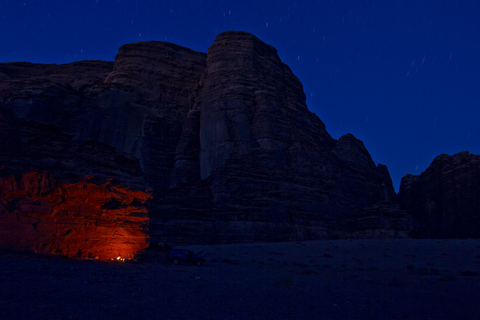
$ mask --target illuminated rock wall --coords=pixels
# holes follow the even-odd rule
[[[73,183],[62,183],[57,181],[54,176],[45,172],[27,172],[17,179],[13,176],[0,178],[0,247],[6,249],[33,251],[37,253],[106,260],[119,256],[123,258],[132,258],[135,253],[147,246],[147,233],[148,220],[147,211],[143,204],[151,197],[147,192],[133,191],[113,185],[111,181],[107,181],[102,184],[97,184],[89,181],[92,177]]]
[[[69,135],[48,124],[16,118],[12,113],[0,107],[0,180],[0,248],[82,258],[96,258],[104,260],[120,256],[130,258],[139,250],[147,246],[149,220],[145,203],[151,197],[150,189],[145,185],[138,161],[130,156],[110,146],[90,140],[76,141]]]

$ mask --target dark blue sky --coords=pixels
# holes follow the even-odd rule
[[[0,62],[21,61],[48,63],[63,63],[88,59],[113,60],[119,46],[131,42],[164,39],[205,53],[218,33],[228,30],[241,30],[250,32],[277,48],[280,58],[288,64],[303,84],[309,109],[317,114],[326,125],[328,132],[335,138],[350,132],[363,141],[375,162],[387,164],[397,191],[402,177],[408,173],[419,174],[426,169],[434,157],[442,153],[451,154],[465,150],[480,154],[480,0],[388,0],[260,1],[245,1],[71,0],[1,0],[0,5]]]

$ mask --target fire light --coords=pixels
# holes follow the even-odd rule
[[[125,262],[126,260],[126,258],[122,258],[121,256],[118,256],[115,258],[110,259],[114,262]]]

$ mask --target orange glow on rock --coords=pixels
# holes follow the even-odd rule
[[[135,253],[147,247],[148,212],[144,205],[151,195],[149,190],[135,191],[113,185],[111,180],[99,185],[89,182],[89,177],[75,183],[60,183],[49,173],[29,172],[18,179],[13,176],[6,178],[0,178],[0,248],[28,251],[44,254],[105,260],[110,260],[119,256],[123,259],[132,259]]]

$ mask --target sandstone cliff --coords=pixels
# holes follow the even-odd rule
[[[71,183],[60,183],[51,174],[31,171],[17,178],[13,175],[0,178],[0,215],[0,230],[1,248],[72,257],[107,260],[119,257],[133,259],[135,253],[146,247],[148,235],[146,227],[148,221],[147,212],[143,204],[150,196],[142,191],[133,191],[112,185],[110,180],[101,185],[86,180]]]
[[[396,197],[388,171],[384,165],[376,166],[362,142],[349,133],[336,141],[328,134],[322,121],[308,110],[302,84],[278,56],[275,48],[244,32],[226,32],[219,35],[206,54],[164,42],[147,42],[127,44],[120,48],[114,62],[85,61],[64,65],[45,65],[22,63],[0,64],[0,108],[5,116],[1,125],[9,139],[3,142],[0,159],[4,172],[15,172],[14,179],[4,173],[5,183],[19,183],[25,174],[47,175],[57,181],[54,188],[64,190],[69,183],[89,184],[91,175],[95,177],[95,186],[106,189],[104,203],[110,202],[110,185],[127,190],[119,193],[140,192],[133,202],[116,200],[135,212],[140,211],[151,190],[154,198],[147,202],[150,241],[200,242],[261,241],[331,238],[336,237],[406,237],[411,230],[411,220],[395,203]],[[30,194],[21,188],[13,193],[4,193],[4,203],[12,203],[14,195]],[[19,213],[5,204],[4,215]],[[22,145],[20,155],[16,149],[16,144]]]
[[[84,258],[95,258],[106,260],[120,256],[124,258],[133,258],[134,254],[147,246],[148,232],[148,218],[145,203],[151,196],[149,191],[145,189],[142,173],[137,161],[119,152],[110,146],[92,141],[72,141],[70,136],[60,131],[55,126],[17,119],[11,112],[0,108],[0,135],[5,138],[0,140],[0,235],[0,248]]]
[[[170,188],[166,197],[177,194],[172,213],[185,215],[189,219],[209,219],[201,224],[209,228],[203,233],[217,241],[306,239],[350,236],[359,226],[352,222],[367,215],[364,209],[381,202],[393,202],[395,195],[388,172],[384,166],[376,167],[363,143],[348,133],[337,141],[331,138],[321,120],[307,109],[302,85],[287,66],[280,61],[275,49],[249,34],[240,32],[228,32],[219,35],[208,51],[206,68],[196,92],[196,99],[188,115],[177,152],[175,166],[170,178]],[[193,189],[197,185],[201,185],[203,194],[208,193],[209,203],[196,203],[182,198],[185,188]],[[409,227],[398,229],[394,236],[407,236]],[[165,221],[160,221],[161,234],[166,234]],[[368,230],[384,229],[378,225],[364,226]],[[397,210],[398,215],[407,220],[405,213]]]
[[[403,177],[399,193],[399,198],[403,209],[407,210],[415,220],[414,236],[420,238],[480,238],[480,183],[480,155],[474,155],[467,152],[462,152],[451,156],[443,154],[435,158],[428,168],[421,174],[416,176],[410,175]]]

